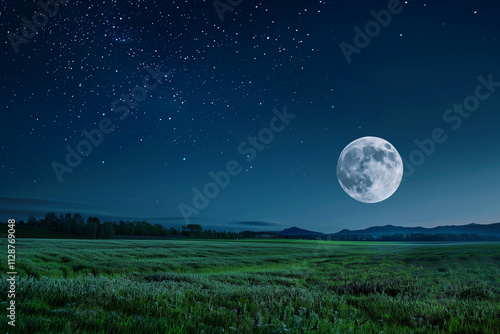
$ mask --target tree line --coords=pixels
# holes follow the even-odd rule
[[[117,223],[108,221],[103,222],[97,217],[90,217],[86,219],[79,213],[58,214],[49,211],[44,218],[37,219],[33,216],[28,217],[27,225],[81,238],[96,239],[126,238],[135,236],[156,237],[183,237],[209,239],[272,238],[304,239],[317,240],[348,241],[413,241],[417,242],[424,241],[500,241],[499,237],[489,235],[442,233],[429,234],[425,233],[390,234],[374,236],[370,235],[337,235],[303,236],[283,236],[276,232],[259,232],[251,231],[233,232],[209,230],[205,230],[198,224],[189,224],[179,227],[165,227],[160,224],[151,224],[146,221],[127,221],[121,220]],[[18,224],[26,224],[23,220]]]
[[[168,228],[160,224],[151,224],[146,221],[127,221],[121,220],[118,222],[102,221],[97,217],[88,217],[86,220],[81,214],[77,213],[73,214],[69,213],[57,215],[55,212],[48,212],[44,218],[38,219],[33,216],[28,217],[27,222],[21,221],[19,223],[68,235],[73,235],[79,237],[93,239],[107,239],[116,238],[119,236],[143,236],[166,237],[187,237],[213,239],[234,239],[243,237],[243,233],[209,230],[203,230],[200,224],[188,224],[177,228],[173,227]]]

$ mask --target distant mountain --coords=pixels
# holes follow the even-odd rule
[[[486,224],[478,224],[472,223],[465,225],[453,225],[439,226],[431,228],[419,227],[407,227],[390,225],[369,227],[361,230],[354,230],[344,229],[336,233],[331,233],[327,234],[293,227],[272,233],[284,236],[309,236],[332,235],[371,235],[374,237],[382,235],[397,234],[422,233],[429,234],[443,233],[462,234],[472,234],[494,236],[500,237],[500,223]]]
[[[387,234],[393,234],[424,233],[428,234],[441,233],[466,234],[472,234],[496,236],[500,236],[500,223],[488,224],[478,224],[473,223],[465,225],[456,225],[438,226],[433,228],[417,227],[407,227],[390,225],[370,227],[362,230],[352,230],[344,229],[336,233],[332,233],[329,235],[368,235],[377,236]]]
[[[276,233],[283,236],[303,236],[320,235],[324,235],[324,233],[316,232],[298,228],[296,227],[290,227],[292,228],[284,229],[285,230],[278,232],[274,232]]]

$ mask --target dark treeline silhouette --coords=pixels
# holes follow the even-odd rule
[[[57,215],[53,212],[48,212],[44,218],[38,219],[33,216],[28,217],[27,223],[19,220],[19,224],[23,224],[81,238],[98,239],[156,237],[182,237],[206,239],[272,238],[344,241],[412,241],[416,242],[429,241],[500,241],[500,237],[487,235],[469,234],[439,233],[429,234],[425,233],[389,234],[376,236],[368,235],[287,235],[282,235],[278,232],[257,232],[253,231],[233,232],[209,230],[205,230],[198,224],[189,224],[179,227],[165,227],[160,224],[153,225],[145,221],[125,221],[121,220],[117,223],[106,221],[102,222],[96,217],[89,217],[85,220],[79,213],[73,214],[69,213]]]
[[[229,232],[223,232],[212,230],[203,230],[201,226],[197,224],[188,224],[184,226],[176,228],[172,227],[168,228],[160,224],[153,225],[145,221],[128,221],[110,222],[106,221],[102,222],[96,217],[88,217],[86,220],[78,213],[73,214],[69,213],[57,215],[53,212],[48,212],[42,220],[30,215],[26,223],[31,226],[69,235],[92,239],[107,239],[131,236],[179,237],[185,237],[215,239],[234,239],[243,237],[243,233]]]

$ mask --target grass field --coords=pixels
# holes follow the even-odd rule
[[[17,316],[15,330],[6,324],[7,277],[1,277],[0,292],[3,312],[0,330],[10,333],[366,333],[500,333],[500,243],[426,244],[363,242],[327,242],[288,240],[56,240],[18,239],[16,243],[16,268],[20,276],[16,294]],[[6,254],[0,258],[2,273],[6,273]],[[7,249],[4,238],[1,249]]]

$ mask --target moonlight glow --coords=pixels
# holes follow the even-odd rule
[[[402,179],[403,173],[403,162],[397,150],[388,142],[383,139],[375,137],[363,137],[352,142],[343,150],[339,158],[337,166],[337,176],[340,183],[345,192],[353,198],[361,202],[368,203],[374,203],[382,201],[391,196],[397,189]]]

